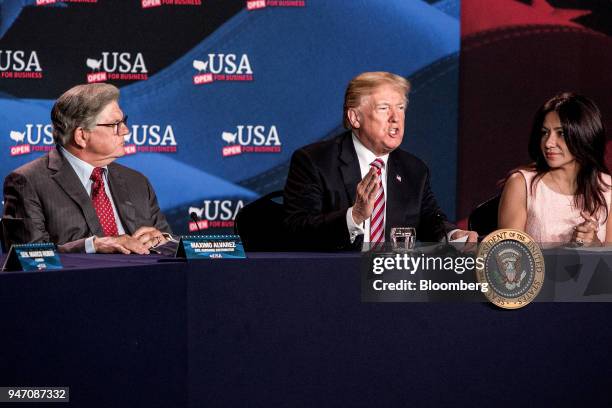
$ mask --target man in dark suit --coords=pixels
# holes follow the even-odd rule
[[[90,84],[75,86],[63,94],[54,104],[51,114],[56,147],[47,154],[17,169],[6,177],[4,185],[4,214],[2,220],[6,241],[10,244],[38,242],[54,242],[62,252],[146,254],[155,247],[165,244],[170,237],[170,228],[159,208],[154,190],[146,178],[141,174],[112,161],[124,155],[124,137],[129,131],[126,123],[127,119],[118,105],[119,90],[110,84]]]
[[[432,193],[428,168],[420,159],[398,148],[403,140],[405,112],[410,84],[405,78],[386,72],[368,72],[355,77],[350,83],[345,94],[344,113],[344,125],[349,131],[332,140],[315,143],[297,150],[292,157],[289,173],[284,191],[285,225],[301,249],[336,249],[359,248],[363,242],[378,243],[389,241],[391,227],[415,227],[418,240],[424,241],[438,241],[447,233],[450,240],[467,239],[470,243],[478,240],[475,232],[459,230],[447,222]]]

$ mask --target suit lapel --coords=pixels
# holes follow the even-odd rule
[[[352,133],[348,131],[339,143],[339,154],[340,164],[339,168],[349,201],[349,206],[354,204],[357,184],[361,181],[361,174],[356,152],[352,140]]]
[[[111,163],[108,167],[109,175],[108,173],[109,187],[118,213],[125,230],[130,235],[134,233],[136,229],[135,216],[135,208],[133,203],[131,202],[127,183],[121,175],[116,166]]]
[[[91,199],[82,184],[69,162],[61,155],[57,149],[49,151],[49,169],[56,172],[50,176],[80,208],[91,232],[95,235],[103,236],[104,235],[94,208],[93,207]]]

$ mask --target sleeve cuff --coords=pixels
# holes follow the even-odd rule
[[[354,243],[356,238],[360,235],[364,235],[365,231],[362,227],[356,224],[352,216],[352,207],[350,207],[347,211],[346,216],[346,220],[349,234],[350,242]]]
[[[85,243],[85,252],[88,253],[96,253],[95,247],[94,244],[94,240],[96,237],[97,236],[92,236],[88,238],[86,238]]]
[[[170,233],[164,232],[163,232],[162,234],[166,240],[170,242],[178,243],[181,242]]]
[[[458,243],[462,243],[467,242],[468,237],[467,233],[466,235],[454,240],[451,239],[451,236],[456,232],[461,230],[459,229],[454,229],[447,233],[448,240],[449,242]]]

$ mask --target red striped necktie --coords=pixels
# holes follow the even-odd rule
[[[100,222],[105,237],[106,236],[118,236],[118,230],[110,200],[105,191],[103,174],[105,169],[99,167],[95,167],[90,177],[93,183],[92,184],[91,197],[93,206]]]
[[[381,172],[385,165],[382,159],[377,158],[369,165],[376,169],[378,176],[378,190],[376,194],[374,207],[370,221],[370,243],[380,243],[384,242],[384,228],[385,206],[385,198],[382,180]]]

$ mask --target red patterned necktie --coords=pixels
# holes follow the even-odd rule
[[[104,236],[118,236],[118,230],[110,200],[105,191],[103,175],[104,169],[99,167],[95,167],[90,177],[93,183],[92,184],[91,197],[93,205],[103,230]]]
[[[377,158],[369,165],[376,169],[378,176],[378,190],[376,194],[374,207],[370,221],[370,243],[380,243],[384,242],[384,227],[385,205],[385,198],[382,180],[381,171],[384,166],[383,159]]]

